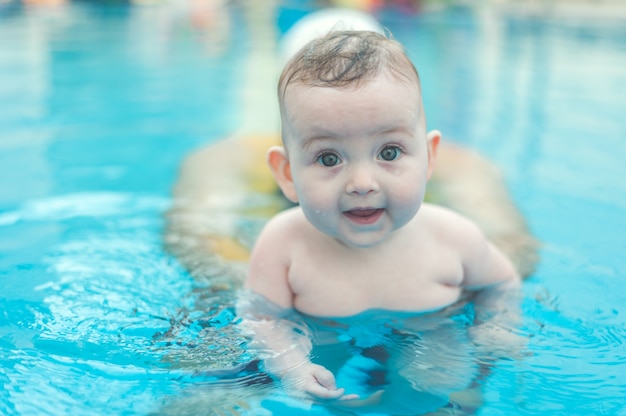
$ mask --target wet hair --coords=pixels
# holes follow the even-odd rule
[[[326,35],[311,41],[293,56],[284,69],[279,79],[278,88],[279,101],[282,109],[286,90],[291,85],[300,85],[314,87],[346,88],[351,87],[356,88],[365,84],[383,73],[401,81],[412,83],[416,83],[419,89],[419,76],[414,66],[409,59],[400,43],[379,33],[368,31],[332,31]]]

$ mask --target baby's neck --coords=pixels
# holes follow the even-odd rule
[[[326,235],[331,240],[342,249],[355,256],[362,256],[366,257],[385,254],[389,251],[393,252],[403,245],[407,244],[411,239],[411,234],[417,232],[414,227],[415,226],[411,222],[392,232],[383,239],[372,245],[357,245],[348,243],[338,238]]]

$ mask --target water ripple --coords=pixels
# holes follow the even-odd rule
[[[168,207],[169,199],[147,195],[143,196],[129,193],[113,192],[84,192],[82,193],[74,193],[26,201],[18,210],[8,211],[0,213],[0,226],[12,225],[21,221],[56,221],[79,217],[93,217],[93,218],[117,215],[148,210],[162,211]]]

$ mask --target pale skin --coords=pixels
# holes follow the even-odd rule
[[[441,309],[459,300],[464,292],[495,286],[519,286],[520,278],[509,260],[485,238],[478,226],[462,216],[442,207],[423,203],[427,183],[434,169],[440,135],[438,131],[426,132],[418,82],[397,79],[383,72],[363,85],[338,88],[311,87],[297,84],[289,86],[285,92],[283,110],[283,147],[273,147],[268,154],[269,165],[285,197],[300,205],[275,216],[264,228],[252,253],[246,287],[284,308],[293,308],[308,315],[333,317],[350,316],[371,309],[423,312]],[[356,399],[336,386],[333,374],[308,359],[309,346],[305,343],[267,360],[268,369],[306,393],[325,399]],[[255,329],[265,346],[282,351],[294,341],[269,320],[259,320]]]

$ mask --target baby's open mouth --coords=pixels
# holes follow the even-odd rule
[[[370,224],[376,222],[380,217],[385,210],[381,208],[358,208],[352,210],[344,211],[344,215],[348,217],[351,220],[359,224]]]

